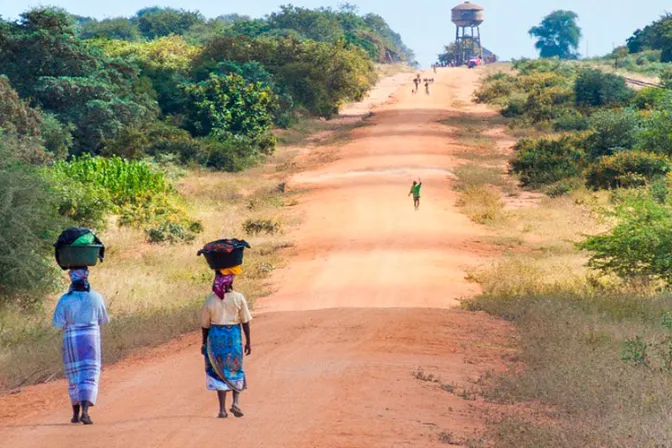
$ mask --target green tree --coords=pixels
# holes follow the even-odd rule
[[[173,34],[181,35],[186,33],[192,26],[204,23],[205,19],[199,12],[180,10],[170,8],[150,7],[138,11],[134,20],[143,36],[149,39],[166,36]]]
[[[20,95],[46,110],[55,114],[62,123],[73,123],[73,149],[75,153],[98,153],[104,140],[112,137],[127,125],[133,125],[154,118],[156,105],[150,92],[142,91],[142,85],[137,68],[119,59],[106,58],[101,52],[76,37],[73,18],[62,10],[46,8],[39,8],[23,14],[18,22],[2,22],[0,29],[0,39],[3,45],[0,54],[0,66]]]
[[[83,39],[99,38],[114,39],[129,41],[137,41],[142,37],[137,25],[126,18],[121,17],[99,21],[93,20],[87,20],[80,25],[79,36]]]
[[[539,51],[542,58],[557,57],[561,59],[575,59],[579,56],[577,52],[581,36],[581,30],[577,23],[578,16],[575,12],[562,10],[558,10],[553,12],[544,18],[538,26],[533,27],[529,30],[529,34],[538,40],[535,45]]]

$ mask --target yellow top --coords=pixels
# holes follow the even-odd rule
[[[204,305],[201,314],[201,324],[202,328],[209,328],[213,325],[237,325],[243,323],[248,323],[252,318],[246,299],[240,292],[233,291],[225,294],[224,299],[220,299],[217,295],[211,292]]]

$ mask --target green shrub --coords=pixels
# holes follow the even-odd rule
[[[608,233],[587,238],[579,247],[592,253],[588,265],[606,274],[613,273],[624,279],[641,278],[652,280],[662,280],[672,285],[672,209],[668,206],[658,203],[645,191],[636,191],[627,196],[616,208],[612,215],[618,222]]]
[[[592,159],[611,154],[620,149],[630,149],[634,147],[640,118],[637,112],[627,109],[618,111],[606,110],[601,110],[592,115],[589,121],[590,127],[593,131],[585,140],[585,146],[586,150]]]
[[[500,113],[505,117],[510,118],[522,116],[525,112],[528,99],[528,95],[524,93],[515,93],[508,98],[503,102],[504,107]]]
[[[585,69],[580,71],[575,83],[574,89],[576,97],[576,104],[583,107],[595,107],[619,105],[625,104],[632,98],[634,94],[633,90],[628,87],[624,78],[620,76],[608,73],[595,69]]]
[[[634,107],[641,110],[657,110],[662,108],[672,100],[672,92],[666,89],[662,89],[653,87],[649,87],[638,91],[632,100],[631,104]]]
[[[192,223],[186,227],[184,223],[164,222],[156,226],[145,229],[148,240],[153,243],[170,243],[189,242],[195,240],[196,234],[202,232],[202,227],[197,223]]]
[[[526,186],[538,186],[553,183],[567,178],[580,176],[586,165],[586,156],[581,146],[581,136],[564,136],[557,139],[544,138],[538,139],[522,139],[514,146],[515,154],[509,165],[512,172],[520,175],[521,183]]]
[[[479,89],[475,92],[474,96],[477,103],[494,104],[499,104],[517,90],[516,87],[516,80],[513,76],[500,72],[486,78],[484,82]]]
[[[618,152],[610,156],[603,157],[591,165],[587,173],[587,184],[594,188],[601,188],[636,187],[641,186],[653,179],[664,176],[672,170],[672,162],[668,157],[643,151],[632,151],[628,150]]]
[[[669,103],[669,109],[654,111],[645,117],[636,136],[636,148],[646,150],[658,153],[672,156],[672,103]]]
[[[61,172],[45,169],[44,176],[51,186],[57,211],[62,216],[69,218],[78,225],[99,230],[103,230],[106,224],[105,219],[113,209],[113,204],[107,190],[99,185],[74,180]]]
[[[586,131],[589,127],[589,119],[579,111],[571,109],[566,109],[558,115],[553,122],[553,128],[556,132],[577,131]]]
[[[6,144],[5,138],[0,135],[0,242],[0,302],[12,302],[24,305],[35,305],[41,303],[46,294],[55,284],[55,264],[50,257],[53,256],[53,243],[62,229],[69,222],[58,215],[49,185],[34,169],[16,161],[10,145]]]

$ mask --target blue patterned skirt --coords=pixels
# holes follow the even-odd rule
[[[101,367],[101,348],[100,327],[96,324],[81,326],[67,327],[64,333],[62,356],[66,377],[68,381],[70,398],[73,405],[80,404],[83,400],[95,405],[97,399]]]
[[[209,330],[206,348],[205,364],[206,370],[206,386],[208,390],[229,391],[235,391],[239,392],[247,388],[243,364],[243,350],[240,325],[213,325]]]

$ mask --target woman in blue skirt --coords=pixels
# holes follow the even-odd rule
[[[244,414],[239,404],[239,394],[247,387],[245,375],[243,368],[243,356],[251,354],[250,323],[252,318],[245,297],[240,293],[233,290],[232,286],[234,275],[229,274],[225,275],[217,271],[213,285],[212,292],[206,300],[201,315],[202,337],[202,353],[205,357],[206,377],[206,389],[217,391],[219,403],[219,419],[228,417],[226,410],[226,400],[227,392],[231,391],[233,395],[233,401],[230,411],[236,417],[242,417]],[[245,344],[243,348],[241,330],[245,335]]]

